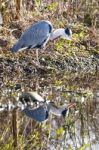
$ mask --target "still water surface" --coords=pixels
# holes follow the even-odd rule
[[[22,149],[35,149],[40,150],[38,149],[49,150],[99,150],[99,77],[95,74],[81,75],[77,73],[69,74],[63,73],[56,74],[52,75],[52,74],[41,76],[37,74],[35,76],[31,75],[27,75],[27,78],[19,79],[16,83],[16,79],[14,79],[16,84],[20,82],[21,89],[16,90],[11,87],[11,85],[1,84],[1,92],[0,90],[1,103],[7,103],[9,100],[16,101],[18,93],[21,91],[32,91],[37,90],[40,95],[49,100],[54,101],[57,106],[61,106],[67,102],[76,102],[77,104],[76,108],[70,110],[68,115],[65,119],[63,118],[59,118],[55,116],[51,116],[46,122],[40,124],[32,120],[24,115],[21,111],[17,111],[17,121],[18,147]],[[9,112],[5,111],[0,113],[0,144],[1,149],[4,148],[5,142],[7,145],[12,138],[12,115],[13,111]],[[9,76],[9,80],[11,80],[10,78]]]

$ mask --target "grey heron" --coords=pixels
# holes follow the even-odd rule
[[[52,114],[56,116],[61,117],[61,116],[65,117],[69,109],[70,108],[74,107],[76,105],[75,103],[71,103],[58,107],[54,104],[55,103],[47,100],[46,100],[36,92],[30,92],[26,93],[22,93],[19,97],[16,103],[14,105],[13,102],[9,101],[8,100],[8,104],[1,104],[0,102],[0,112],[4,111],[5,110],[11,111],[12,110],[16,108],[19,108],[24,114],[32,119],[34,119],[36,121],[41,122],[45,121],[49,118],[50,114]],[[39,105],[38,106],[34,108],[35,107],[31,104],[34,103],[37,102],[41,104]],[[27,106],[26,104],[27,102]]]
[[[64,29],[65,28],[61,28],[54,30],[52,25],[51,22],[43,20],[41,21],[40,21],[32,25],[24,31],[20,38],[19,39],[14,45],[11,49],[12,52],[16,52],[19,51],[26,49],[36,48],[40,48],[40,49],[44,48],[47,43],[49,40],[53,40],[60,37],[61,38],[68,39],[66,40],[71,40],[72,38],[72,33],[71,29],[68,28],[68,27]],[[38,55],[37,58],[38,60]]]
[[[44,121],[48,119],[50,114],[54,114],[56,116],[62,117],[61,116],[65,117],[70,107],[71,108],[75,106],[75,103],[72,103],[66,104],[60,107],[58,107],[54,104],[55,103],[48,100],[46,100],[36,92],[29,92],[27,93],[23,93],[21,96],[20,94],[19,101],[20,99],[23,104],[22,100],[23,98],[24,102],[29,103],[29,101],[34,103],[35,102],[39,102],[40,104],[41,105],[35,108],[33,108],[29,105],[26,105],[28,106],[24,108],[23,111],[25,114],[27,116],[39,122],[40,122]]]
[[[69,103],[68,105],[64,105],[60,107],[55,106],[54,103],[50,102],[48,103],[46,103],[34,109],[27,106],[23,111],[24,112],[26,116],[30,117],[30,118],[35,120],[36,121],[41,122],[46,121],[49,117],[50,114],[54,114],[56,116],[61,117],[61,116],[65,117],[70,107],[71,108],[75,106],[75,103]]]

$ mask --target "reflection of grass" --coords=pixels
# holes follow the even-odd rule
[[[89,143],[87,144],[85,144],[76,150],[86,150],[86,149],[91,147]]]

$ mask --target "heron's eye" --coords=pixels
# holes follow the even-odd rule
[[[66,27],[65,32],[69,37],[70,35],[70,30],[71,29],[67,28]]]
[[[67,109],[64,109],[62,112],[63,117],[65,117],[67,112]]]

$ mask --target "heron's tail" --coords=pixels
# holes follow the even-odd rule
[[[12,52],[16,52],[19,51],[24,48],[24,46],[22,42],[22,41],[19,40],[18,42],[14,44],[12,48],[10,49]]]

